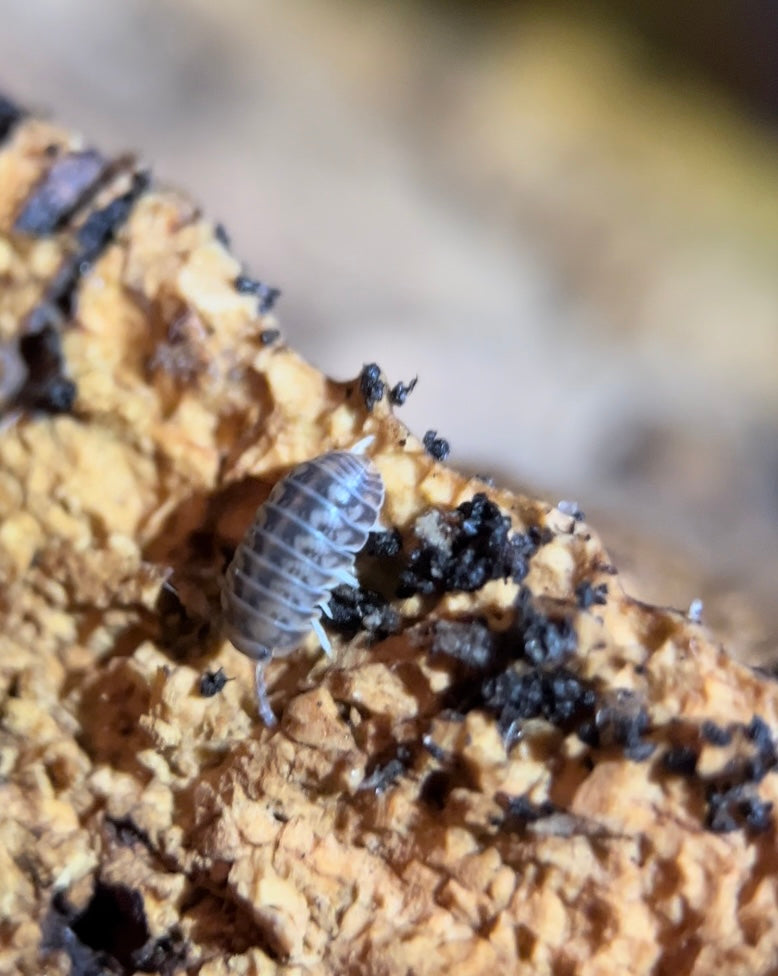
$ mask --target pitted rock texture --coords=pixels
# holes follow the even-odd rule
[[[66,131],[18,113],[0,145],[0,337],[12,379],[0,400],[0,973],[397,974],[768,974],[778,956],[775,838],[777,684],[731,660],[700,624],[629,599],[592,528],[548,504],[488,487],[438,463],[393,415],[386,381],[333,383],[284,346],[256,291],[235,286],[245,271],[191,201],[155,187],[131,159],[105,162]],[[367,436],[388,491],[382,521],[390,535],[376,539],[356,564],[361,590],[339,592],[330,663],[311,641],[266,671],[279,727],[267,730],[256,717],[251,664],[218,634],[220,575],[258,506],[291,465]],[[45,367],[28,353],[45,330]]]

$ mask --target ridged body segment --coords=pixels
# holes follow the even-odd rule
[[[332,589],[351,575],[355,555],[365,544],[369,533],[376,525],[385,494],[381,476],[367,458],[347,451],[334,451],[299,465],[275,486],[236,551],[227,571],[222,593],[222,605],[227,636],[240,651],[259,661],[290,653],[312,629]]]

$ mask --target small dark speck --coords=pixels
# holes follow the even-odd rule
[[[773,804],[768,801],[763,801],[742,784],[720,792],[715,790],[709,793],[706,825],[712,831],[722,833],[731,832],[743,826],[752,833],[762,833],[769,829],[772,821]]]
[[[260,334],[260,340],[263,345],[270,345],[276,342],[280,336],[280,331],[277,329],[268,329],[262,331]]]
[[[627,758],[634,762],[642,762],[648,759],[655,751],[656,747],[654,743],[644,741],[631,745],[626,746],[624,751]]]
[[[385,385],[381,377],[380,367],[376,363],[364,364],[360,377],[360,389],[366,408],[369,413],[377,403],[383,398],[385,390]]]
[[[594,586],[588,581],[582,581],[576,588],[575,592],[578,605],[582,610],[586,610],[595,605],[606,605],[608,589],[607,584],[604,583]]]
[[[280,289],[272,287],[257,279],[253,279],[245,275],[240,275],[234,280],[234,285],[237,291],[242,294],[251,294],[256,295],[259,301],[259,310],[260,314],[265,314],[271,310],[274,306],[281,293]]]
[[[402,551],[402,536],[398,530],[394,529],[380,532],[371,532],[363,551],[367,555],[383,558],[391,558],[396,556]]]
[[[219,693],[224,687],[229,679],[226,676],[221,666],[215,672],[207,671],[200,676],[199,689],[201,696],[206,697],[212,697]]]
[[[423,444],[428,454],[438,461],[445,461],[448,457],[450,453],[450,446],[447,440],[437,436],[437,431],[433,430],[429,430],[424,435],[423,440]]]
[[[222,223],[217,223],[214,228],[214,235],[219,242],[228,250],[231,246],[231,241],[228,233],[225,227]]]
[[[417,376],[407,384],[399,382],[391,388],[389,396],[391,404],[398,406],[402,406],[406,402],[407,398],[414,389],[418,381]]]
[[[702,723],[700,732],[703,738],[712,745],[721,747],[729,745],[732,740],[732,732],[728,729],[720,726],[711,720],[707,720]]]
[[[760,752],[770,752],[774,749],[771,733],[768,725],[760,716],[754,715],[750,723],[746,728],[746,734],[749,739],[754,742]]]

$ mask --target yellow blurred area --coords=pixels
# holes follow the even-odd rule
[[[277,310],[286,338],[316,365],[339,377],[354,376],[365,362],[377,361],[393,381],[419,376],[419,385],[400,414],[418,434],[433,427],[453,443],[452,462],[561,498],[575,498],[610,541],[617,562],[632,570],[636,594],[682,606],[702,595],[706,619],[730,634],[752,658],[773,656],[778,620],[772,597],[778,568],[778,154],[775,117],[745,89],[725,85],[685,50],[672,50],[613,12],[628,5],[596,5],[586,17],[579,6],[361,3],[332,0],[294,2],[133,0],[99,5],[87,0],[7,0],[0,35],[0,89],[29,106],[48,110],[107,149],[138,148],[160,178],[184,187],[226,226],[249,271],[284,291]],[[693,21],[695,4],[677,5]]]

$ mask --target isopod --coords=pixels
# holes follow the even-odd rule
[[[332,451],[300,464],[275,485],[265,503],[261,505],[227,569],[221,595],[225,634],[237,649],[256,661],[256,689],[259,712],[266,725],[276,724],[264,682],[264,668],[272,657],[288,656],[312,629],[326,654],[331,657],[332,648],[320,621],[321,612],[327,615],[331,591],[339,584],[359,586],[354,574],[354,559],[378,521],[384,498],[384,483],[373,463],[361,453],[374,438],[368,437],[349,450]]]

